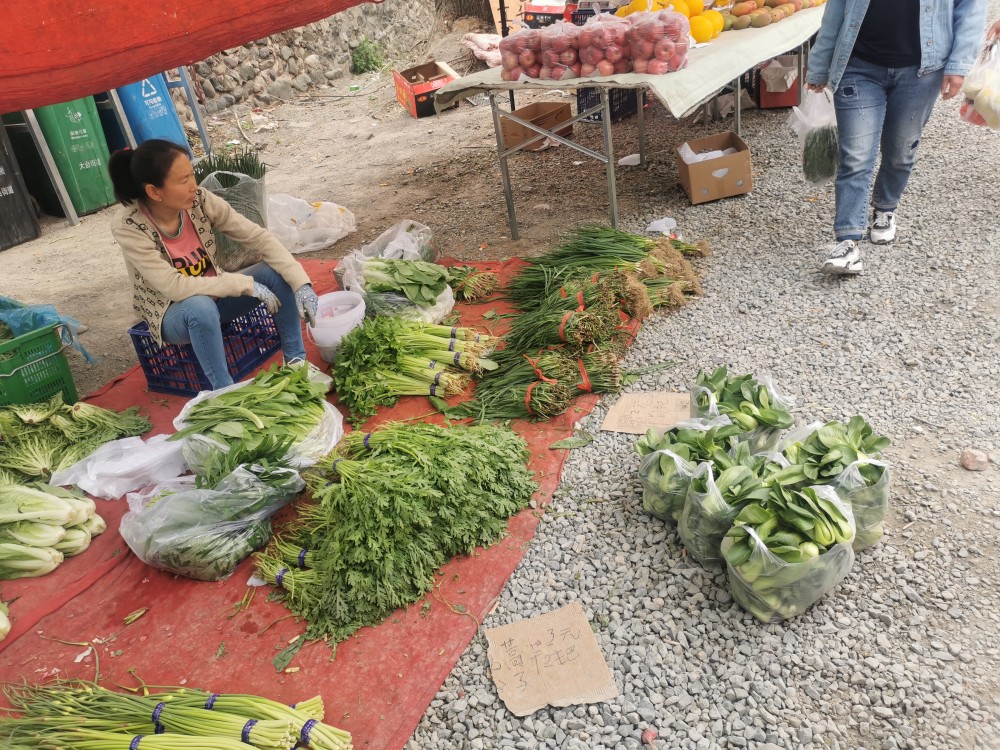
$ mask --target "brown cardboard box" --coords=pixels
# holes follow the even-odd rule
[[[434,92],[460,76],[446,64],[434,61],[401,71],[393,71],[397,100],[413,117],[418,118],[435,114]]]
[[[572,133],[572,124],[566,126],[557,130],[554,129],[559,123],[571,119],[572,115],[570,103],[546,102],[536,102],[512,111],[513,114],[538,126],[554,132],[561,136],[566,137]],[[506,118],[501,118],[501,127],[505,148],[512,148],[539,134],[534,131]],[[544,144],[544,137],[529,146],[525,150],[539,150]]]
[[[747,193],[752,190],[751,161],[749,147],[739,136],[731,131],[686,142],[696,154],[731,148],[736,148],[736,153],[690,164],[681,159],[680,147],[674,149],[680,180],[693,205]]]

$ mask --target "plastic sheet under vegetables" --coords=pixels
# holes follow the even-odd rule
[[[305,487],[304,482],[296,471],[289,469],[270,469],[267,483],[260,478],[261,467],[240,466],[212,489],[196,489],[187,477],[143,492],[128,495],[129,511],[122,519],[119,531],[131,550],[144,562],[158,569],[203,581],[221,580],[231,575],[241,561],[269,541],[271,529],[269,518]]]
[[[643,507],[645,511],[662,520],[673,523],[678,521],[684,508],[689,484],[696,468],[694,464],[667,450],[660,450],[643,457],[639,469],[639,478],[643,488]]]
[[[747,527],[748,534],[756,544],[748,560],[737,567],[727,561],[728,577],[732,596],[743,608],[763,623],[771,623],[797,616],[839,584],[854,564],[853,534],[849,540],[832,545],[823,553],[804,562],[789,563],[784,561],[769,551],[751,527]],[[831,487],[821,486],[812,489],[837,505],[852,527],[856,530],[854,518],[849,506],[840,499]],[[721,550],[724,557],[734,540],[728,536],[722,541]]]
[[[854,514],[857,528],[856,536],[853,547],[856,552],[866,549],[876,544],[884,534],[883,522],[888,508],[891,483],[891,474],[889,466],[882,461],[869,460],[854,462],[831,482],[839,497],[850,506]]]

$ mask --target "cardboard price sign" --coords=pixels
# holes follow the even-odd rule
[[[686,393],[656,392],[625,394],[610,408],[601,426],[601,431],[611,431],[635,434],[643,434],[651,427],[663,431],[674,427],[677,423],[690,418],[690,396]]]
[[[558,707],[607,701],[620,694],[581,605],[575,601],[564,607],[544,615],[486,631],[490,669],[500,697],[511,712],[518,716],[528,715],[547,705]]]

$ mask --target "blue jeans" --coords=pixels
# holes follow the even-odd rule
[[[169,306],[163,318],[161,332],[163,340],[172,344],[190,344],[213,388],[221,388],[234,382],[228,370],[221,326],[259,306],[260,300],[251,296],[246,296],[215,299],[206,295],[196,295]],[[281,303],[281,307],[274,317],[285,360],[306,359],[300,319],[293,290],[278,273],[265,263],[259,263],[239,271],[271,289]]]
[[[922,130],[940,93],[944,69],[917,76],[918,67],[886,68],[853,57],[849,62],[834,97],[838,129],[839,163],[835,186],[836,206],[834,229],[837,240],[861,240],[867,232],[869,193],[877,153],[881,150],[881,163],[871,196],[871,204],[878,211],[895,211],[915,162]]]

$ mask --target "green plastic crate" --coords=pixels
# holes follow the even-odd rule
[[[78,395],[58,331],[58,325],[52,325],[20,336],[12,340],[0,343],[0,405],[37,403],[48,399],[56,393],[62,392],[64,401],[70,405],[78,400]]]

